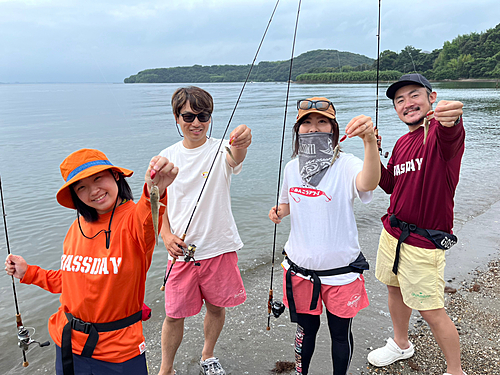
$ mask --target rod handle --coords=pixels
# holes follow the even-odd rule
[[[27,367],[29,366],[29,362],[27,361],[26,352],[25,350],[22,351],[23,355],[23,367]]]
[[[22,318],[21,317],[20,313],[16,314],[16,320],[17,326],[18,328],[22,326],[23,326]]]

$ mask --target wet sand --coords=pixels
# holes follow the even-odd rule
[[[446,295],[446,307],[460,334],[464,370],[469,374],[500,374],[500,318],[500,271],[499,267],[500,233],[500,202],[496,202],[488,211],[466,223],[457,234],[460,242],[447,253],[447,265],[445,273],[446,285],[458,292]],[[288,310],[279,319],[271,318],[271,330],[267,332],[267,299],[270,282],[270,265],[265,265],[241,274],[247,291],[247,300],[243,305],[227,309],[225,326],[216,347],[216,353],[228,375],[251,374],[270,374],[277,361],[294,361],[293,339],[296,325],[289,322]],[[368,364],[366,357],[369,351],[385,344],[385,339],[391,336],[392,326],[387,306],[387,293],[385,287],[374,278],[375,258],[368,258],[373,268],[365,274],[366,284],[371,305],[359,313],[354,320],[353,329],[355,348],[349,374],[443,374],[446,369],[443,357],[428,327],[417,312],[413,313],[410,323],[412,340],[417,349],[414,358],[378,369]],[[203,345],[203,324],[204,310],[196,316],[186,319],[184,339],[176,355],[175,367],[178,375],[192,375],[200,373],[198,363]],[[163,298],[159,297],[151,306],[153,310],[153,317],[144,324],[150,373],[157,374],[161,361],[161,328],[164,317]],[[330,341],[324,313],[310,370],[311,375],[332,374]],[[360,239],[362,249],[369,248],[365,255],[376,249],[378,227],[364,239]],[[274,289],[275,298],[282,297],[281,268],[277,259],[275,266]]]

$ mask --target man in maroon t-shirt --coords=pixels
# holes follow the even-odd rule
[[[414,352],[413,344],[408,340],[408,328],[412,309],[417,309],[429,325],[445,357],[447,365],[447,375],[462,375],[459,338],[456,328],[444,310],[444,284],[445,248],[449,248],[457,239],[452,235],[454,194],[458,183],[461,161],[464,150],[465,133],[462,120],[462,102],[440,100],[432,114],[430,113],[437,97],[428,80],[420,74],[406,74],[388,88],[386,95],[392,100],[399,118],[408,125],[409,131],[397,141],[387,167],[381,166],[380,187],[391,196],[387,214],[382,217],[384,228],[381,235],[377,257],[376,277],[388,287],[388,303],[394,330],[394,339],[389,338],[386,345],[369,353],[368,360],[374,366],[385,366],[399,360],[411,357]],[[437,240],[432,238],[427,230],[441,237]]]

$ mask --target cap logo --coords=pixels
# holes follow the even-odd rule
[[[69,181],[78,174],[83,171],[91,167],[99,165],[109,165],[113,166],[113,165],[110,161],[106,160],[94,160],[96,161],[91,161],[83,164],[73,170],[68,176],[65,182]]]

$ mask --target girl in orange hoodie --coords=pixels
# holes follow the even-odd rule
[[[159,188],[160,202],[167,203],[166,189],[176,177],[178,170],[168,159],[158,156],[152,158],[147,168],[142,195],[137,203],[133,202],[131,190],[124,178],[132,175],[133,171],[112,165],[104,153],[91,149],[82,149],[71,154],[62,162],[60,167],[65,183],[57,193],[57,200],[62,206],[77,210],[77,218],[70,227],[63,244],[60,270],[46,270],[34,265],[28,265],[21,256],[9,255],[5,263],[7,273],[26,284],[34,284],[48,291],[61,294],[59,310],[49,318],[49,332],[56,345],[56,375],[111,374],[147,374],[144,337],[142,331],[142,305],[144,300],[146,275],[151,263],[155,240],[149,196],[153,184]],[[161,206],[159,214],[160,221],[164,210]]]

